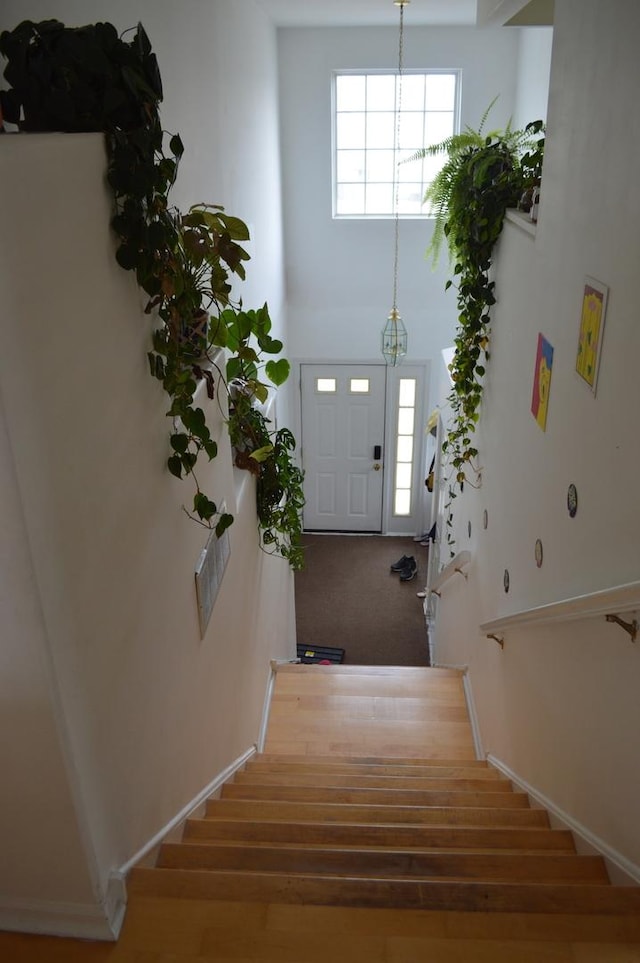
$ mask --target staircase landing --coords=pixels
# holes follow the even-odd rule
[[[271,705],[265,750],[268,754],[364,757],[368,756],[464,760],[475,760],[474,743],[466,705],[462,674],[457,670],[428,668],[297,665],[286,665],[279,668]]]

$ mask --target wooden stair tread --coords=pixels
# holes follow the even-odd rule
[[[296,820],[241,820],[230,818],[189,819],[185,827],[185,839],[221,841],[239,839],[254,843],[269,842],[300,844],[371,846],[423,847],[436,848],[532,850],[575,852],[572,834],[566,830],[553,830],[545,827],[521,828],[450,826],[391,825],[351,822],[347,823],[303,822]]]
[[[416,698],[433,696],[444,704],[455,705],[465,705],[464,689],[461,676],[437,677],[409,669],[407,674],[400,676],[396,674],[338,673],[334,671],[303,673],[299,675],[278,673],[272,706],[286,702],[291,695],[303,698],[325,694],[335,696],[350,696],[357,700],[372,696],[399,699]]]
[[[441,851],[350,849],[323,847],[288,847],[265,846],[258,848],[236,846],[221,842],[215,845],[185,842],[163,844],[157,865],[163,868],[184,868],[279,872],[292,874],[363,875],[378,877],[404,877],[473,879],[560,882],[586,882],[609,884],[603,858],[568,854],[496,854]]]
[[[274,819],[304,821],[346,821],[382,823],[489,826],[548,826],[548,817],[546,811],[526,808],[512,808],[494,809],[487,807],[407,806],[397,805],[376,806],[372,804],[362,805],[347,803],[316,803],[296,801],[253,800],[239,799],[216,799],[207,801],[206,818],[211,819],[217,816],[251,819]]]
[[[252,765],[264,763],[280,766],[327,767],[368,767],[377,772],[384,768],[391,768],[403,771],[421,769],[430,770],[444,768],[483,770],[499,775],[496,770],[490,768],[486,760],[470,759],[449,759],[437,756],[403,756],[341,755],[337,753],[333,755],[314,755],[282,754],[265,752],[253,756],[246,765]]]
[[[384,779],[455,779],[459,778],[488,781],[499,781],[504,777],[495,769],[469,766],[465,763],[461,765],[436,765],[430,766],[388,765],[376,766],[363,764],[321,763],[312,764],[299,762],[264,762],[258,756],[246,763],[244,769],[235,775],[254,774],[280,776],[307,776],[316,775],[321,776],[364,777]]]
[[[370,666],[350,665],[337,665],[325,666],[317,664],[291,663],[284,663],[277,666],[277,674],[312,675],[355,675],[359,676],[370,675],[387,677],[404,678],[410,677],[431,679],[460,678],[464,675],[464,670],[447,668],[416,666],[397,666],[375,665]]]
[[[128,886],[131,894],[196,898],[352,906],[393,907],[455,911],[530,912],[555,914],[564,913],[636,914],[640,912],[640,888],[592,884],[518,883],[364,878],[352,877],[289,875],[274,873],[231,872],[227,871],[135,868],[131,873]]]
[[[297,802],[362,804],[422,807],[442,806],[463,807],[489,807],[523,809],[530,805],[526,793],[510,791],[448,791],[374,788],[322,787],[287,785],[272,786],[237,783],[226,783],[222,790],[222,799],[289,801]]]
[[[300,786],[386,789],[395,790],[460,791],[495,792],[509,792],[513,789],[508,779],[500,778],[491,779],[485,778],[476,779],[463,777],[443,778],[435,776],[391,776],[312,772],[305,773],[295,772],[283,772],[277,773],[252,770],[237,772],[233,778],[233,784],[272,786]]]

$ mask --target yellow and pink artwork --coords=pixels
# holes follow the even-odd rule
[[[540,427],[545,431],[547,418],[549,396],[554,350],[550,343],[540,332],[538,336],[537,352],[534,373],[531,411]]]
[[[576,370],[578,374],[589,386],[594,393],[596,387],[604,321],[607,293],[607,287],[588,277],[584,287],[578,346],[576,361]]]

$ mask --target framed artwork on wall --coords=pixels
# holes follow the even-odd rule
[[[586,277],[583,292],[578,345],[576,360],[576,372],[595,394],[596,390],[608,294],[608,287],[595,279],[590,277]]]
[[[547,430],[546,425],[554,349],[545,337],[540,332],[538,338],[536,359],[534,371],[533,387],[531,407],[532,414],[543,431]]]

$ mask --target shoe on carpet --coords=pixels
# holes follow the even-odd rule
[[[413,564],[414,566],[416,565],[414,556],[408,556],[404,555],[390,566],[390,571],[397,574],[401,572],[409,565]]]
[[[412,580],[417,574],[417,565],[415,563],[411,566],[406,566],[399,574],[399,579],[401,582],[408,581]]]

